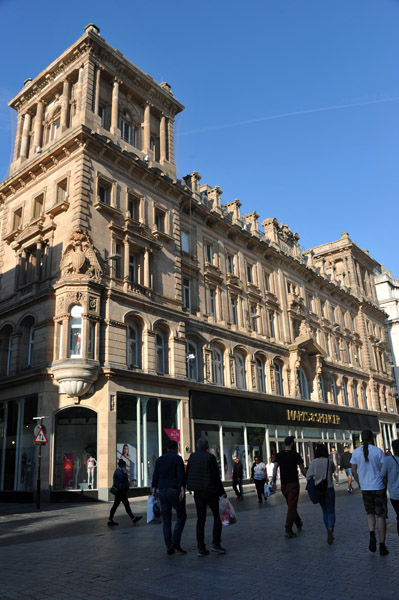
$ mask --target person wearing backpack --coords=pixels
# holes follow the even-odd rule
[[[310,464],[306,476],[307,480],[314,478],[316,493],[318,502],[322,508],[324,524],[327,530],[327,542],[330,546],[334,541],[335,512],[335,494],[333,478],[333,474],[335,470],[334,462],[329,457],[327,448],[325,444],[318,444],[315,451],[315,458]]]

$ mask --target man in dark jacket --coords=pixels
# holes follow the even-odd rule
[[[341,456],[340,461],[340,465],[341,469],[344,469],[348,481],[348,485],[347,492],[350,493],[354,492],[352,485],[352,473],[350,461],[351,461],[352,454],[350,451],[348,446],[344,446],[344,452]]]
[[[167,452],[157,459],[152,480],[152,490],[154,495],[158,492],[161,507],[163,524],[163,532],[168,554],[172,555],[176,551],[181,554],[187,554],[180,544],[182,534],[186,520],[185,491],[185,470],[182,458],[177,454],[178,450],[178,443],[174,440],[169,440],[167,446]],[[172,536],[171,526],[172,518],[172,508],[176,511],[177,519]]]
[[[219,496],[227,497],[219,475],[218,465],[215,456],[209,452],[209,444],[207,438],[200,438],[197,443],[198,451],[192,454],[188,461],[186,476],[187,480],[187,488],[194,493],[194,497],[197,513],[197,525],[196,529],[198,550],[198,556],[202,557],[209,554],[204,541],[205,535],[205,527],[207,506],[209,506],[213,514],[214,519],[213,530],[213,539],[211,551],[219,554],[223,554],[227,551],[221,546],[221,538],[222,526],[219,514]]]
[[[236,494],[238,500],[243,500],[243,490],[242,486],[243,476],[243,467],[242,463],[237,455],[233,456],[233,460],[234,460],[232,472],[232,485],[233,489]]]

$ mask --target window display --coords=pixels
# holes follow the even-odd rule
[[[91,489],[97,489],[97,414],[90,409],[76,406],[59,411],[55,418],[55,461],[54,490]]]

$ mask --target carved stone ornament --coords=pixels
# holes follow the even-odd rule
[[[98,310],[97,309],[97,300],[95,297],[91,296],[89,298],[89,310],[94,311]]]
[[[73,231],[70,240],[63,254],[60,265],[61,278],[69,278],[90,279],[100,283],[103,273],[98,260],[94,247],[87,233],[82,228],[78,228]]]

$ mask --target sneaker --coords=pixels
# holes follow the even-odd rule
[[[137,516],[132,519],[133,525],[137,524],[142,518],[142,516]]]
[[[171,547],[167,549],[167,554],[169,555],[173,555],[175,551],[175,549],[173,545]]]
[[[180,554],[183,555],[187,554],[187,551],[184,550],[180,545],[181,544],[173,544],[173,550],[174,550]]]
[[[118,523],[112,520],[109,520],[108,522],[108,526],[117,526],[118,524]]]
[[[210,554],[210,551],[206,549],[207,548],[201,549],[199,547],[197,555],[198,557],[202,557],[206,556]]]
[[[376,552],[376,539],[375,534],[374,532],[370,532],[370,538],[369,547],[369,551],[374,552]]]
[[[353,493],[354,491],[353,487],[350,487],[349,490],[350,493]]]
[[[328,529],[328,533],[327,542],[330,546],[333,542],[334,538],[333,534],[333,530],[332,529]]]
[[[346,493],[351,493],[351,489],[348,487],[346,491],[348,492]]]
[[[225,549],[220,545],[212,544],[211,549],[212,552],[220,554],[224,554],[226,553],[226,549]]]
[[[286,530],[285,533],[285,537],[288,538],[294,538],[296,537],[296,533],[295,533],[291,530]]]
[[[389,552],[385,544],[386,543],[380,543],[379,549],[380,555],[384,556],[389,554]]]
[[[300,532],[302,531],[303,527],[303,522],[302,522],[298,525],[297,526],[297,531]]]

